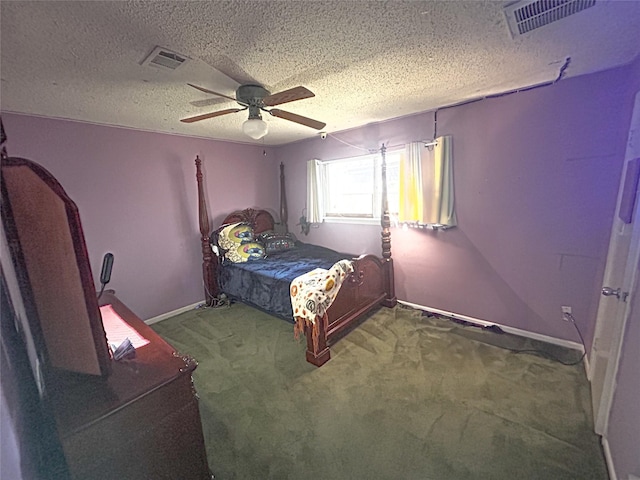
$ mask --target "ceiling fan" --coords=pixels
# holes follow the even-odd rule
[[[187,84],[200,91],[233,100],[244,108],[232,108],[181,119],[185,123],[191,123],[249,109],[249,119],[243,123],[243,132],[255,140],[259,139],[267,134],[267,124],[262,120],[261,111],[267,112],[273,116],[287,120],[318,130],[324,129],[326,123],[315,120],[296,114],[275,108],[266,108],[315,96],[312,92],[303,86],[299,86],[273,94],[262,86],[253,84],[243,84],[236,89],[236,98],[191,84]]]

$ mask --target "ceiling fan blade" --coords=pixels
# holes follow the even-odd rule
[[[317,130],[322,130],[326,125],[326,123],[311,119],[300,115],[285,111],[277,109],[273,109],[268,112],[272,115],[276,117],[285,119],[299,124],[304,125]]]
[[[237,112],[244,110],[246,108],[233,108],[200,115],[179,120],[184,123],[191,123],[219,116]]]
[[[228,102],[223,98],[210,97],[212,98],[201,99],[199,100],[190,101],[189,104],[195,107],[212,107]]]
[[[211,94],[226,98],[230,100],[236,101],[237,100],[233,97],[220,93],[201,87],[188,83],[188,85],[202,92]]]
[[[305,87],[301,86],[298,86],[293,88],[273,94],[268,96],[263,99],[263,104],[266,106],[273,106],[282,104],[307,98],[310,98],[316,96],[312,92]]]

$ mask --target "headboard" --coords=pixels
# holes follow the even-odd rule
[[[227,216],[222,223],[222,225],[233,223],[242,222],[249,223],[253,228],[254,232],[258,234],[266,231],[273,230],[275,222],[273,216],[268,211],[259,209],[247,208],[247,209],[236,211]]]

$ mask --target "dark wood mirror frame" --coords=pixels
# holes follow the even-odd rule
[[[97,298],[78,210],[59,183],[47,170],[30,160],[9,157],[2,159],[2,216],[3,228],[11,258],[2,258],[3,274],[13,270],[26,317],[22,332],[30,337],[25,339],[26,344],[31,343],[37,352],[35,377],[40,378],[59,371],[105,376],[110,372],[111,360]]]

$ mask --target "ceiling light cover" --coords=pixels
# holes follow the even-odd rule
[[[260,119],[248,119],[243,123],[242,128],[243,132],[250,137],[257,140],[263,137],[267,134],[268,130],[268,126],[266,122]]]

